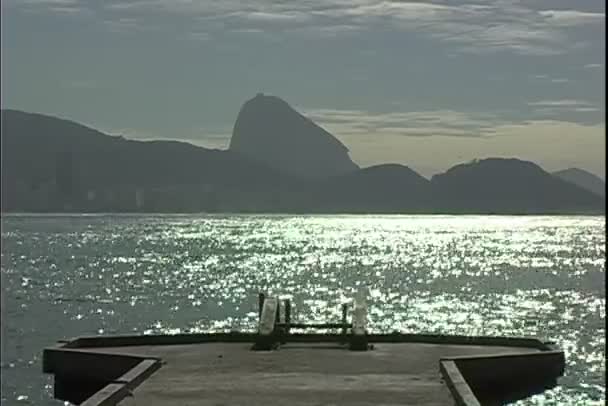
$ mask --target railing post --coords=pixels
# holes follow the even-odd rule
[[[276,310],[275,325],[281,322],[280,307],[280,300],[277,299],[276,304]]]
[[[342,332],[342,343],[346,342],[347,332],[347,309],[348,305],[344,302],[342,305],[342,325],[343,323]]]
[[[281,332],[282,336],[281,344],[282,342],[282,344],[286,343],[288,335],[289,335],[291,320],[291,303],[289,299],[285,299],[284,302],[284,326]]]
[[[291,304],[290,299],[286,299],[284,303],[285,307],[285,319],[286,329],[286,333],[289,334],[289,332],[291,321]]]
[[[281,303],[280,299],[276,299],[276,307],[275,328],[275,335],[278,340],[279,343],[283,344],[284,340],[283,338],[284,334],[283,332],[284,330],[282,326],[278,326],[281,322],[281,310],[280,312]]]
[[[262,314],[265,298],[265,294],[261,292],[260,292],[258,296],[258,314],[259,320],[261,320]]]

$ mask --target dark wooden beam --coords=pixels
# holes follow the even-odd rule
[[[289,323],[289,327],[292,329],[305,329],[309,328],[320,329],[346,329],[351,328],[352,325],[349,323],[344,324],[342,323]],[[288,323],[277,323],[277,327],[287,327]]]
[[[347,325],[347,313],[348,305],[344,302],[341,307],[342,307],[342,325],[343,323],[342,332],[342,336],[344,337],[344,341],[343,341],[345,344],[346,340],[347,332],[348,328],[352,328],[352,325]]]

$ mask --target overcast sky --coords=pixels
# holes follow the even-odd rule
[[[605,177],[605,0],[483,0],[459,1],[285,0],[2,0],[2,107],[62,116],[107,132],[142,139],[179,139],[205,146],[226,148],[241,104],[259,92],[279,96],[342,140],[350,150],[352,158],[362,166],[386,162],[404,163],[427,177],[463,161],[491,156],[511,156],[535,161],[548,170],[577,166]]]

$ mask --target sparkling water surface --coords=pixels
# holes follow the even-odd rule
[[[567,371],[556,388],[517,404],[526,405],[605,404],[605,217],[573,216],[337,216],[229,215],[171,216],[149,215],[16,215],[2,218],[2,405],[55,405],[63,403],[52,399],[52,378],[42,374],[41,350],[59,339],[92,334],[135,334],[253,330],[257,316],[257,292],[263,291],[293,300],[298,321],[338,321],[341,303],[350,299],[361,286],[369,287],[369,318],[372,331],[482,335],[529,336],[555,341],[566,351]]]

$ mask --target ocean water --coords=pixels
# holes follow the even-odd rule
[[[41,373],[41,350],[59,339],[92,334],[143,334],[253,329],[257,316],[257,293],[261,291],[293,298],[296,318],[303,321],[339,320],[340,305],[362,286],[368,286],[371,331],[484,335],[531,336],[554,340],[567,352],[567,371],[555,389],[518,403],[522,405],[573,404],[604,404],[605,392],[605,217],[565,216],[299,216],[265,215],[151,216],[104,215],[36,216],[19,215],[2,218],[2,405],[61,405],[52,398],[52,378]]]

